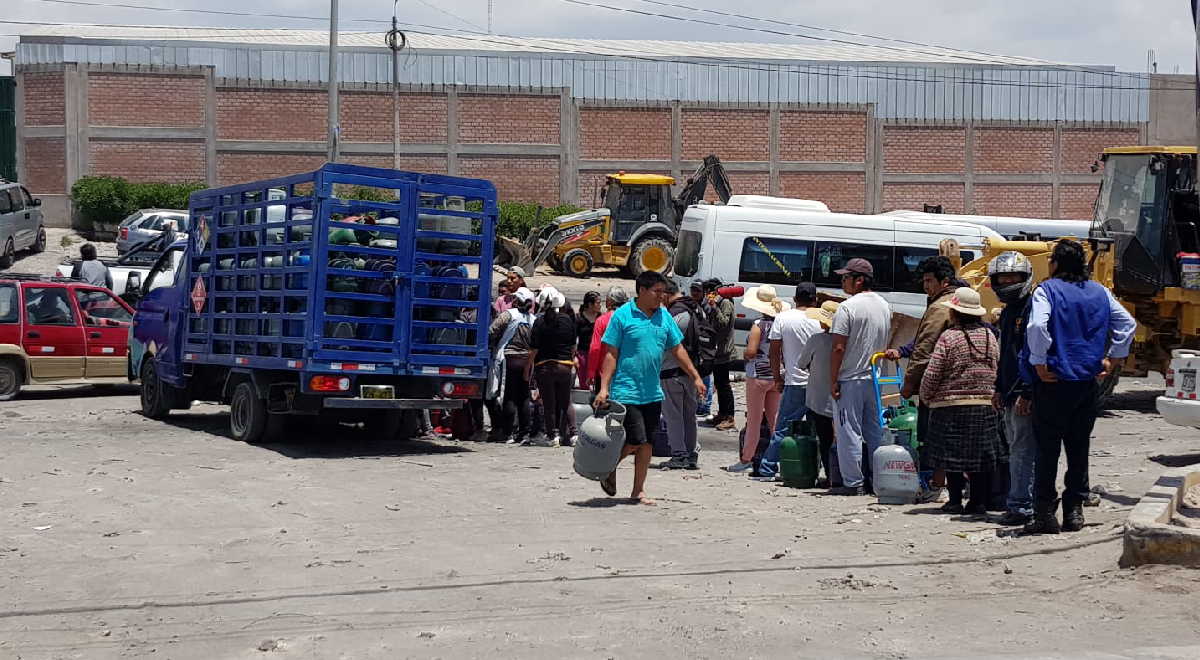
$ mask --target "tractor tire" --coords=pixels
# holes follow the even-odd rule
[[[268,416],[266,401],[259,397],[253,384],[248,381],[242,381],[235,389],[231,400],[230,425],[232,437],[236,440],[250,444],[257,444],[263,440],[267,426]]]
[[[580,249],[576,249],[567,253],[563,258],[563,272],[573,277],[582,278],[587,277],[592,271],[594,264],[593,258],[587,250]]]
[[[546,262],[553,270],[560,273],[564,272],[564,263],[563,258],[556,253],[551,253],[547,258]]]
[[[1112,373],[1102,381],[1099,385],[1097,393],[1097,407],[1101,410],[1105,408],[1107,404],[1115,392],[1115,389],[1120,380],[1120,373]]]
[[[632,251],[629,262],[629,268],[634,278],[646,271],[654,271],[666,275],[674,266],[675,249],[666,239],[655,237],[640,240]]]
[[[140,373],[141,402],[142,414],[149,419],[161,420],[167,417],[172,407],[173,393],[169,386],[161,381],[154,359],[150,357],[144,361]]]
[[[382,411],[375,411],[364,420],[363,427],[365,434],[372,440],[389,440],[397,436],[401,428],[403,410],[384,410]]]
[[[23,380],[22,366],[16,361],[12,359],[0,359],[0,401],[8,401],[17,397],[21,389]]]

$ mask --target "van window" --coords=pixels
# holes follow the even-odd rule
[[[841,278],[835,271],[840,269],[853,258],[865,258],[872,264],[874,275],[873,290],[881,292],[893,291],[893,246],[868,245],[836,242],[817,242],[815,248],[815,265],[811,279],[817,286],[837,289],[841,289]]]
[[[922,248],[906,246],[896,246],[895,251],[894,282],[894,291],[908,293],[923,294],[922,278],[916,274],[916,270],[921,261],[929,257],[939,256],[939,250],[931,248]]]
[[[8,213],[13,211],[13,205],[8,191],[0,190],[0,214]]]
[[[794,285],[809,279],[813,266],[811,241],[789,239],[752,237],[744,240],[739,271],[739,281],[763,284]]]
[[[686,230],[680,233],[676,254],[675,273],[684,277],[692,277],[698,272],[702,240],[702,234],[696,231]]]

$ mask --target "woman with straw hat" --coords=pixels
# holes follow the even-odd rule
[[[939,337],[920,385],[920,398],[931,409],[927,437],[923,438],[925,458],[930,466],[946,471],[950,501],[941,508],[946,512],[986,515],[986,505],[991,493],[991,473],[1001,455],[998,416],[991,404],[999,358],[999,341],[981,322],[987,310],[981,305],[979,293],[968,287],[963,287],[936,303],[951,308],[952,326]],[[962,503],[964,472],[970,476],[970,498],[965,508]]]
[[[774,429],[778,412],[781,394],[775,386],[774,376],[769,362],[770,342],[769,336],[775,315],[791,308],[791,304],[779,298],[774,287],[769,284],[747,290],[742,301],[742,306],[763,315],[752,324],[744,356],[747,372],[746,388],[747,410],[747,423],[745,429],[745,439],[739,462],[727,469],[731,472],[742,472],[753,468],[753,462],[759,442],[763,417],[766,413],[766,428]]]

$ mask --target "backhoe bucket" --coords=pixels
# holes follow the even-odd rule
[[[494,265],[509,268],[519,266],[529,273],[533,255],[531,250],[522,242],[508,237],[498,236],[497,247]]]

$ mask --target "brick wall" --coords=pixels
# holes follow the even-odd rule
[[[1060,187],[1060,212],[1063,219],[1092,221],[1094,217],[1094,206],[1098,191],[1099,184],[1065,184]]]
[[[326,91],[274,89],[234,89],[222,88],[217,90],[217,105],[218,135],[220,139],[251,140],[310,140],[324,142],[327,136],[328,100]]]
[[[974,208],[967,211],[977,214],[1037,218],[1051,218],[1053,190],[1051,185],[1028,185],[982,184],[976,183],[974,187]]]
[[[580,109],[580,150],[582,159],[642,159],[669,160],[671,156],[671,110],[661,108],[585,108]]]
[[[441,174],[447,174],[447,159],[443,156],[401,156],[399,170],[422,173]],[[394,168],[394,161],[392,155],[343,155],[342,162],[350,164],[389,169]]]
[[[782,172],[780,176],[780,193],[784,197],[807,199],[823,202],[834,212],[855,213],[866,213],[866,186],[865,175],[860,173],[812,173]]]
[[[486,95],[460,95],[458,104],[459,142],[471,143],[561,144],[560,96]]]
[[[867,113],[843,112],[801,112],[782,111],[780,115],[780,159],[784,161],[810,161],[865,162],[867,151]]]
[[[326,159],[323,154],[265,154],[243,153],[218,153],[218,177],[220,186],[231,185],[270,178],[302,173],[314,170],[323,165]]]
[[[28,73],[23,76],[23,89],[17,91],[24,96],[25,112],[25,125],[30,126],[56,126],[65,124],[65,96],[64,75],[59,72],[49,72],[45,73]]]
[[[770,195],[770,177],[768,173],[727,172],[733,195]],[[703,199],[710,202],[718,201],[719,197],[710,182]],[[683,184],[682,180],[673,188],[673,194]]]
[[[885,171],[900,173],[961,173],[965,171],[966,128],[950,127],[930,127],[886,126],[883,133],[883,154]]]
[[[769,111],[755,110],[683,109],[682,114],[682,158],[688,160],[701,160],[711,154],[715,154],[725,161],[765,161],[769,159]],[[666,158],[671,157],[668,151]]]
[[[1053,170],[1054,150],[1054,133],[1053,129],[1033,128],[980,128],[975,130],[975,153],[974,170],[978,173],[1049,173]]]
[[[117,176],[136,183],[153,181],[174,183],[201,182],[205,181],[205,148],[203,142],[167,141],[156,141],[94,140],[90,143],[91,157],[91,174],[99,176]]]
[[[31,193],[35,194],[63,194],[67,192],[66,171],[66,142],[64,138],[26,138],[25,142],[26,164],[26,182]]]
[[[1140,132],[1136,130],[1104,129],[1063,129],[1062,134],[1062,173],[1089,173],[1091,167],[1099,158],[1104,148],[1139,145],[1140,141]]]
[[[459,158],[459,172],[461,176],[488,179],[496,185],[499,198],[504,201],[535,202],[547,206],[558,205],[560,196],[559,162],[557,158],[472,156]]]
[[[923,204],[943,204],[945,213],[965,213],[965,184],[930,184],[886,183],[883,188],[883,211],[900,210],[923,210]]]
[[[205,121],[205,78],[197,76],[138,75],[123,73],[90,73],[88,95],[89,119],[92,126],[184,127],[202,128]]]
[[[343,141],[391,142],[393,126],[392,98],[390,93],[345,92],[339,96],[340,109],[339,118],[341,124]],[[400,141],[407,143],[445,143],[447,139],[447,99],[445,95],[411,93],[401,93],[400,98]],[[320,140],[324,140],[324,124]]]

